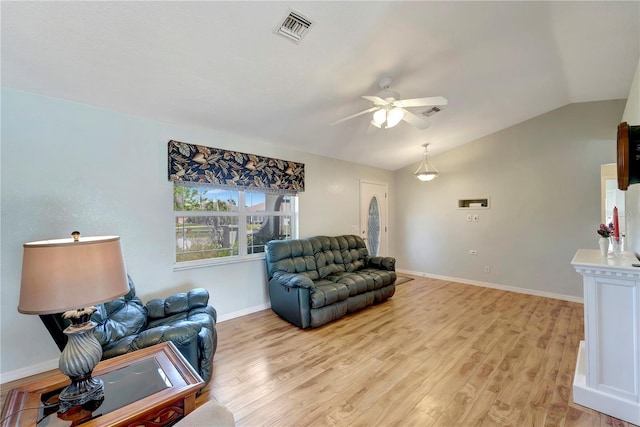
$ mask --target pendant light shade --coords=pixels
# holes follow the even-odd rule
[[[428,148],[428,143],[423,145],[424,147],[424,154],[423,160],[419,166],[415,173],[416,178],[421,181],[430,181],[436,178],[439,174],[438,170],[431,162],[429,157]]]

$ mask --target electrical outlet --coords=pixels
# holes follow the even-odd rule
[[[490,266],[484,266],[484,272],[486,273],[490,273]]]
[[[467,222],[471,222],[472,220],[472,215],[470,214],[469,213],[466,217]]]
[[[474,214],[472,220],[473,218],[473,222],[478,222],[479,220],[479,216],[478,214]]]
[[[478,251],[474,249],[470,249],[472,250],[469,250],[469,254],[472,255],[478,255]]]

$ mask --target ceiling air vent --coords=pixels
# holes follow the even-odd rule
[[[443,108],[435,106],[427,110],[420,113],[422,115],[426,117],[432,116],[433,115],[443,110],[441,109]]]
[[[300,13],[290,9],[289,12],[281,22],[279,26],[275,29],[274,33],[282,36],[298,44],[301,40],[308,32],[308,31],[313,24],[310,20]]]

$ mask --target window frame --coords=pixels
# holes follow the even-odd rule
[[[289,239],[298,239],[298,194],[282,194],[266,191],[239,189],[231,189],[224,187],[201,185],[182,185],[175,181],[173,185],[187,188],[210,189],[220,189],[238,192],[238,211],[181,211],[175,210],[175,202],[172,200],[173,210],[173,267],[174,271],[219,265],[232,264],[265,259],[264,252],[248,254],[248,240],[247,225],[251,216],[270,216],[289,217],[291,222],[290,226],[291,230]],[[225,216],[237,218],[238,234],[236,238],[238,243],[238,255],[233,255],[186,261],[177,261],[176,226],[176,218],[181,217],[207,217],[209,216]],[[266,197],[270,195],[286,196],[290,198],[291,211],[283,211],[268,210],[258,211],[252,211],[245,203],[247,193],[257,193],[262,194]]]

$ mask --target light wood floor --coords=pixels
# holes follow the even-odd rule
[[[214,361],[214,379],[198,399],[198,405],[213,397],[231,410],[238,426],[586,426],[614,426],[629,427],[633,425],[572,403],[572,384],[579,342],[583,337],[583,308],[581,304],[423,278],[397,286],[396,293],[390,300],[314,330],[300,330],[268,310],[218,324],[219,344]]]
[[[233,411],[237,426],[532,426],[637,427],[573,403],[571,389],[579,341],[583,338],[583,309],[581,304],[423,278],[397,286],[396,293],[390,300],[314,330],[300,330],[267,310],[218,324],[219,343],[214,362],[214,379],[197,399],[198,407],[213,397]],[[11,387],[28,380],[24,379],[2,385],[2,402]]]

